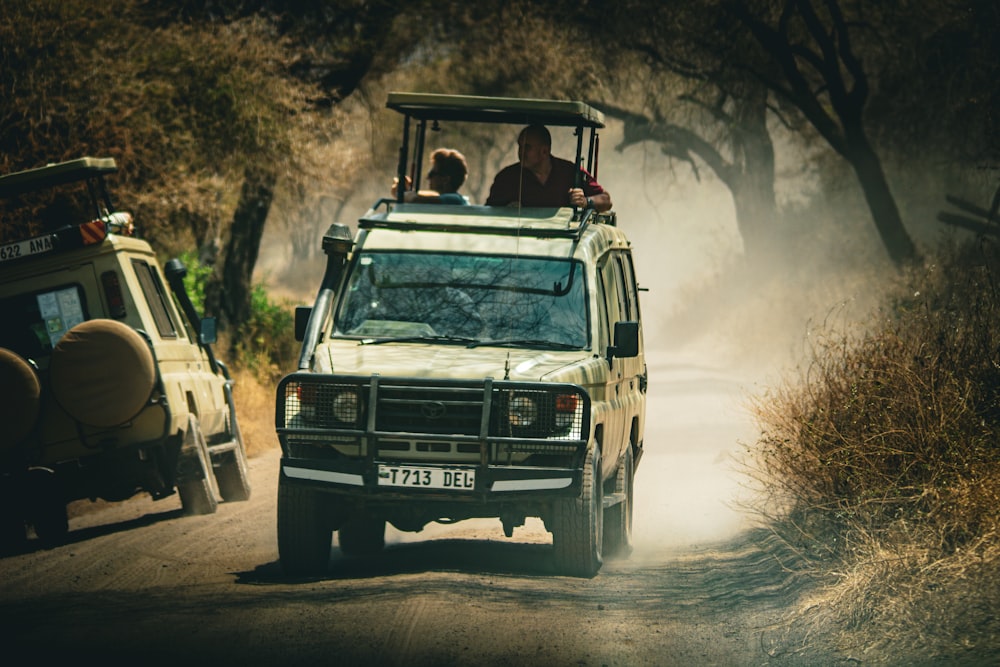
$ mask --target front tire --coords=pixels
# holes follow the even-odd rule
[[[553,544],[554,564],[557,571],[571,576],[594,577],[603,565],[603,488],[601,476],[601,451],[596,445],[588,452],[585,462],[581,493],[577,498],[556,501],[554,509]]]
[[[277,530],[279,561],[285,574],[291,576],[310,576],[323,574],[328,568],[332,543],[332,527],[326,514],[321,495],[312,489],[289,482],[283,473],[279,473],[277,512]]]
[[[225,453],[220,456],[220,463],[214,472],[221,497],[224,502],[235,502],[249,500],[251,493],[248,474],[248,464],[242,442],[236,449]]]

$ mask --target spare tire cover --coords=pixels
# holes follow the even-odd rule
[[[99,427],[109,427],[121,424],[135,417],[147,403],[155,384],[156,375],[154,359],[149,346],[140,334],[123,323],[106,319],[95,319],[78,324],[63,335],[53,350],[50,367],[52,391],[57,401],[73,418],[82,423]]]
[[[40,412],[41,385],[36,372],[26,360],[11,350],[0,348],[0,386],[2,393],[0,397],[0,450],[6,449],[22,440],[33,428]]]

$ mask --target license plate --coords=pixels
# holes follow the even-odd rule
[[[18,242],[11,243],[0,246],[0,262],[5,261],[15,260],[20,258],[51,251],[54,247],[51,234],[49,235]]]
[[[383,486],[473,491],[475,483],[475,470],[470,468],[458,469],[449,469],[409,466],[397,466],[379,465],[378,472],[378,485]]]

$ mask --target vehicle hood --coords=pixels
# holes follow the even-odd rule
[[[360,344],[356,341],[334,341],[322,344],[316,349],[313,372],[355,375],[373,375],[409,377],[464,379],[480,379],[488,377],[518,381],[558,380],[550,376],[567,367],[594,360],[594,355],[589,350],[559,351],[488,347],[468,348],[462,345],[450,345],[415,343]]]

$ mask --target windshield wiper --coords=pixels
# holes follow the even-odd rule
[[[469,344],[470,348],[482,346],[489,346],[508,347],[506,346],[566,350],[581,350],[581,346],[562,342],[542,339],[513,339],[483,340],[479,340]]]
[[[407,342],[438,342],[445,343],[466,344],[471,348],[480,342],[477,338],[445,335],[408,335],[385,338],[365,338],[358,342],[361,345],[375,345],[388,343]]]

